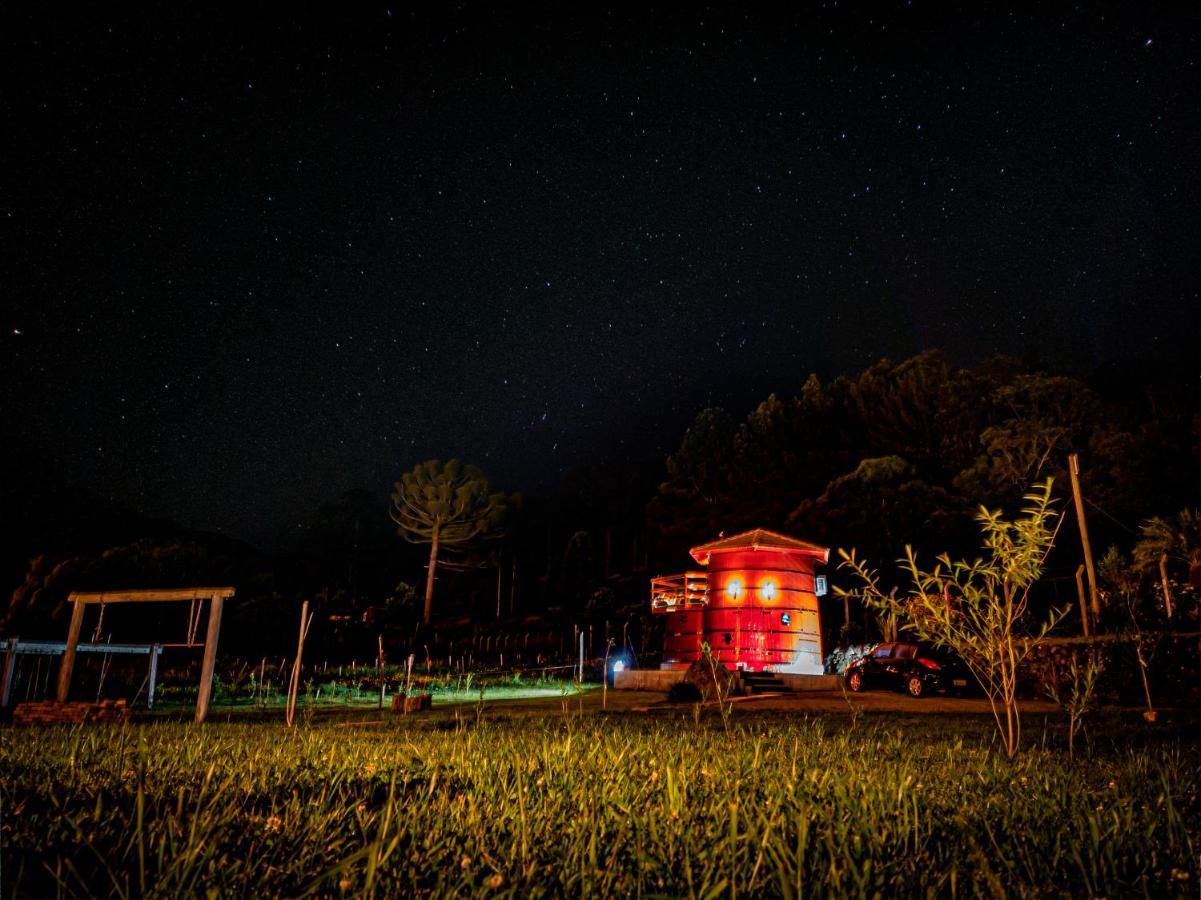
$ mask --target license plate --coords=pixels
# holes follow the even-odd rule
[[[967,683],[966,679],[953,679],[953,686],[960,687],[966,687]]]

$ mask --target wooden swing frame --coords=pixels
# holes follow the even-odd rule
[[[86,607],[90,605],[105,605],[110,603],[151,602],[191,602],[195,608],[198,601],[209,600],[209,612],[194,722],[201,723],[206,719],[211,692],[220,625],[224,601],[234,596],[235,588],[226,586],[160,590],[132,590],[108,592],[72,592],[68,598],[73,607],[66,644],[60,667],[57,686],[57,701],[64,704],[69,696],[75,658]],[[191,646],[200,614],[197,608],[194,616],[189,612],[189,633],[187,646]]]

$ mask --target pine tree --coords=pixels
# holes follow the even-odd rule
[[[474,541],[495,532],[507,507],[505,495],[492,492],[488,480],[478,468],[453,459],[445,463],[438,460],[430,460],[405,473],[395,485],[390,512],[402,538],[414,544],[430,544],[423,622],[427,625],[431,622],[435,576],[440,548],[460,549]]]

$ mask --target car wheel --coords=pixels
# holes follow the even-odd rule
[[[863,677],[861,673],[857,671],[852,671],[847,678],[847,682],[852,692],[861,692],[863,689]]]
[[[909,695],[916,698],[924,695],[926,688],[925,684],[921,677],[917,675],[910,675],[906,681],[906,688]]]

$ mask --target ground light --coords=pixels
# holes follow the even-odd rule
[[[629,667],[630,663],[623,657],[617,657],[609,661],[608,668],[605,674],[605,684],[609,687],[614,687],[616,675],[625,671]]]

